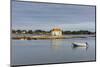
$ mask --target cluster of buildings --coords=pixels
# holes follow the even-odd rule
[[[60,28],[56,27],[52,29],[50,33],[52,36],[62,36],[62,30]],[[16,30],[18,31],[14,30],[13,29],[13,33],[19,34],[17,33],[26,34],[28,32],[25,30]],[[32,31],[31,32],[32,34]],[[40,33],[41,33],[41,32],[40,31]]]

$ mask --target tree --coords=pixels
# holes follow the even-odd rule
[[[16,31],[14,30],[12,30],[12,33],[16,33]]]
[[[16,30],[17,33],[21,33],[21,30]]]
[[[71,34],[73,32],[69,31],[63,31],[63,34]]]
[[[33,31],[32,30],[28,30],[28,34],[33,34]]]

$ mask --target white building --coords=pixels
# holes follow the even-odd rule
[[[53,28],[51,32],[52,36],[62,36],[62,30],[59,28]]]

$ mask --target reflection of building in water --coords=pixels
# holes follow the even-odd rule
[[[56,49],[57,49],[61,48],[62,44],[62,39],[52,39],[52,40],[51,44],[52,42],[51,48]]]
[[[59,28],[53,28],[51,32],[52,35],[55,36],[61,36],[62,34],[62,30]]]

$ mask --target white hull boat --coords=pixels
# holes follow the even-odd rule
[[[73,44],[72,42],[73,46],[78,47],[87,47],[88,45],[88,43],[87,42],[83,43],[74,42]]]

